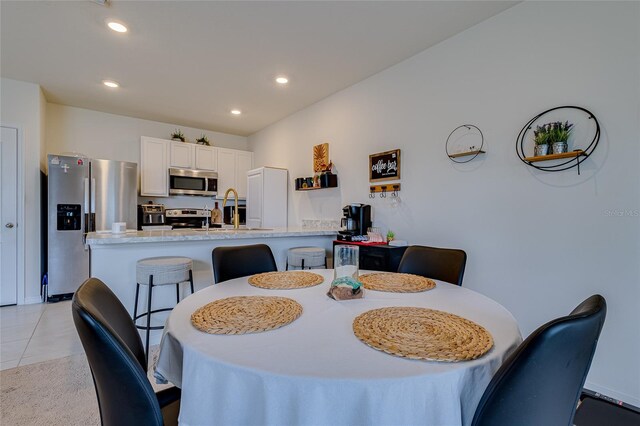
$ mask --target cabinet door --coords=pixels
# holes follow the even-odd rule
[[[193,169],[195,161],[195,145],[183,142],[173,142],[172,140],[171,144],[170,161],[171,167],[184,168]]]
[[[209,146],[195,146],[195,168],[198,169],[205,170],[216,171],[218,162],[217,152],[216,148]]]
[[[246,212],[246,223],[247,227],[262,227],[263,217],[263,189],[264,173],[259,171],[247,175],[247,189]]]
[[[236,188],[238,192],[240,198],[247,198],[247,172],[253,168],[253,153],[244,151],[237,151],[236,164]]]
[[[168,196],[168,179],[169,157],[169,149],[170,141],[155,138],[141,137],[141,160],[140,164],[141,182],[141,195],[146,196]]]
[[[236,177],[236,151],[230,149],[218,148],[218,197],[222,198],[227,189],[232,188],[237,190],[235,181]]]

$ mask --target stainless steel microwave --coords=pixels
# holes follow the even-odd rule
[[[198,170],[175,168],[169,168],[169,195],[176,195],[211,196],[217,196],[217,186],[218,174],[215,172],[202,170]]]

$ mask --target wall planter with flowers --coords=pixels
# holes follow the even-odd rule
[[[598,144],[600,137],[600,126],[598,121],[592,113],[584,108],[576,106],[560,106],[545,111],[537,115],[527,122],[518,135],[516,147],[516,151],[521,161],[530,166],[542,171],[555,172],[577,167],[578,174],[580,174],[580,164],[593,153]],[[584,122],[583,127],[591,127],[591,129],[581,129],[593,134],[591,141],[583,136],[578,140],[570,138],[577,126],[567,120],[561,120],[545,122],[544,117],[552,113],[556,116],[560,113],[572,116]],[[529,147],[533,144],[533,155],[526,154],[532,151]],[[569,151],[570,143],[573,149]]]

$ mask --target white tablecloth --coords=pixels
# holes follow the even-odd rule
[[[179,420],[181,425],[442,425],[470,425],[476,406],[491,377],[505,358],[522,340],[516,321],[508,311],[496,302],[471,290],[441,282],[432,290],[420,293],[404,294],[366,291],[363,299],[337,302],[325,296],[333,275],[333,270],[313,270],[325,276],[325,283],[314,287],[296,290],[267,290],[250,286],[245,277],[211,286],[188,297],[177,305],[167,320],[155,372],[183,389]],[[460,315],[485,327],[494,337],[494,347],[482,358],[468,362],[452,363],[410,360],[389,355],[368,347],[355,337],[352,330],[353,318],[366,311],[387,306],[416,306],[436,309]],[[197,330],[190,324],[190,316],[198,308],[214,300],[238,295],[273,295],[289,297],[303,305],[303,314],[294,322],[279,329],[261,333],[241,335],[210,335]]]

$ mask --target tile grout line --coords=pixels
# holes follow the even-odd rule
[[[30,336],[26,346],[25,347],[18,361],[18,366],[20,366],[20,364],[23,358],[24,358],[24,354],[29,346],[37,328],[40,323],[41,320],[44,313],[47,309],[46,302],[42,302],[45,304],[45,307],[41,312],[37,322]]]

